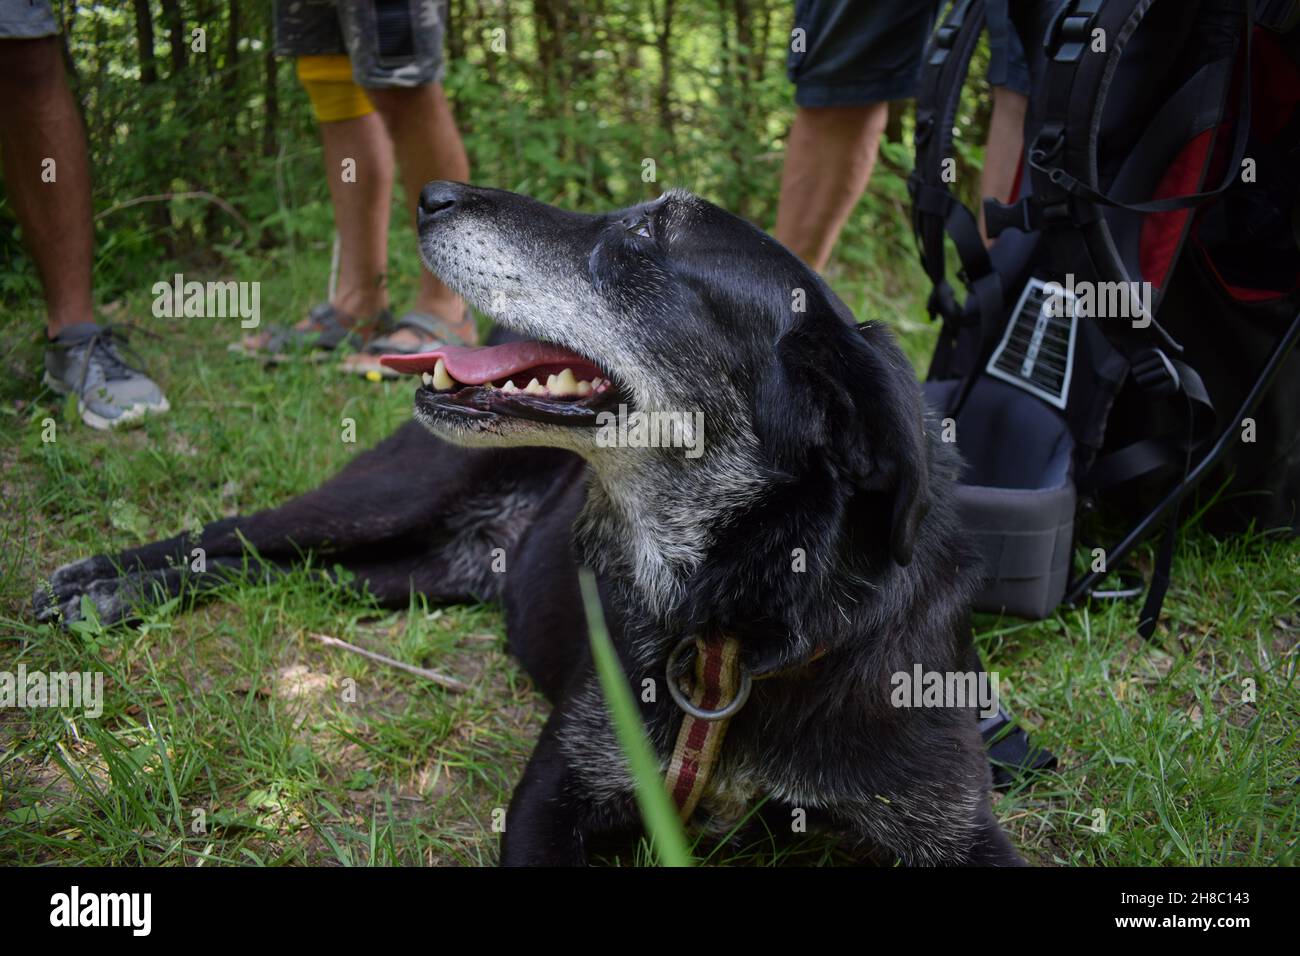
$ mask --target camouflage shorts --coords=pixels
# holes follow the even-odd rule
[[[284,56],[347,54],[351,59],[355,83],[364,88],[413,87],[441,81],[444,63],[442,51],[447,0],[275,0],[276,54]]]

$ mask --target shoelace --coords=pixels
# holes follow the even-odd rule
[[[138,326],[128,323],[102,325],[96,332],[89,336],[70,343],[55,343],[55,347],[68,351],[85,346],[87,350],[86,360],[83,364],[78,389],[83,394],[91,363],[97,359],[104,372],[106,381],[128,377],[130,373],[144,374],[142,358],[129,343],[129,339],[124,330],[128,329],[155,338],[161,337]],[[137,365],[131,365],[123,357],[123,352]]]

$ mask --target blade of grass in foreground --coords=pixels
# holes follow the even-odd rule
[[[683,829],[659,773],[658,765],[645,734],[635,702],[607,630],[594,576],[589,569],[582,568],[579,572],[594,661],[618,738],[633,775],[638,806],[661,866],[692,866]]]

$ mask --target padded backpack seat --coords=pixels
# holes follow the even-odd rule
[[[956,422],[957,445],[966,463],[956,492],[963,526],[976,544],[984,561],[985,585],[974,606],[979,610],[1037,619],[1048,616],[1063,598],[1070,571],[1076,498],[1073,471],[1074,442],[1061,413],[1026,392],[990,377],[978,378]],[[924,382],[925,397],[933,409],[944,409],[957,380]]]

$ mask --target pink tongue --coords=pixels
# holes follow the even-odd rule
[[[379,357],[382,364],[404,374],[419,374],[434,371],[438,359],[442,359],[449,374],[459,382],[471,385],[481,385],[508,377],[522,371],[539,366],[549,365],[592,366],[589,361],[561,347],[534,341],[521,341],[485,347],[441,346],[428,352],[408,355],[389,354]]]

